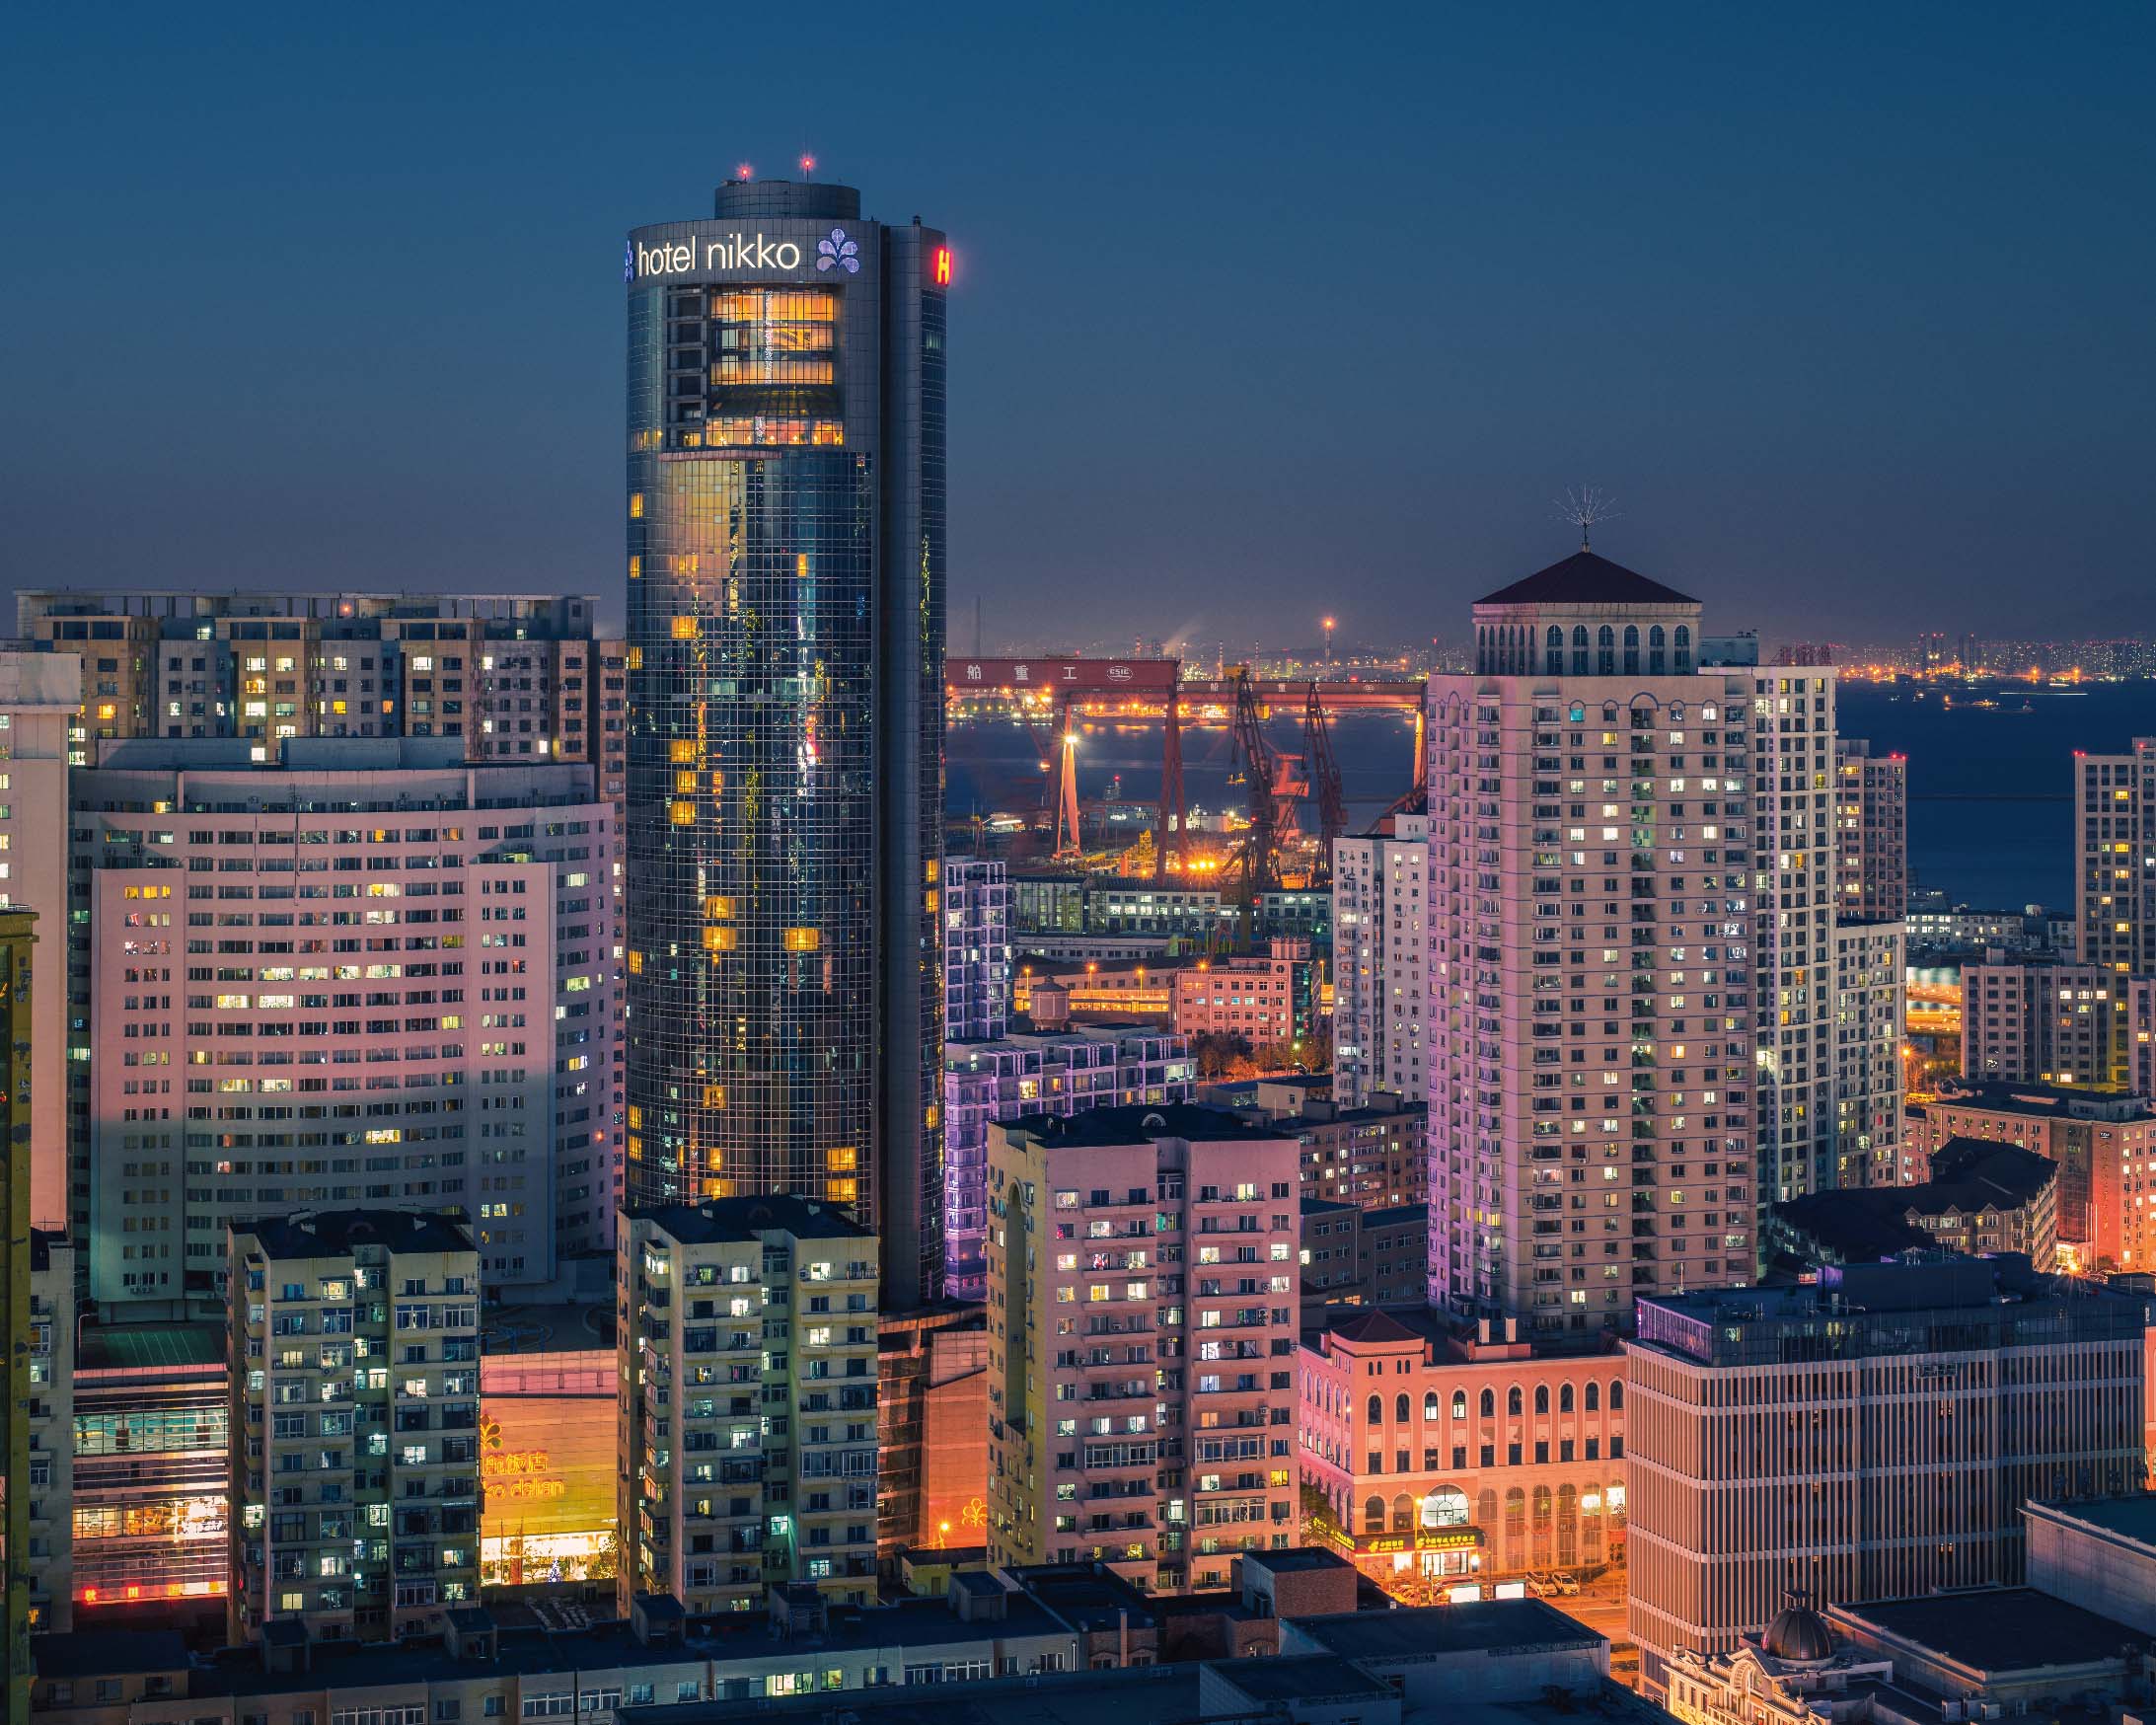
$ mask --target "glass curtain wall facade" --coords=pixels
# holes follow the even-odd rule
[[[638,228],[629,239],[628,569],[630,663],[627,1199],[636,1205],[789,1192],[846,1205],[884,1238],[884,1283],[898,1306],[933,1297],[941,1271],[941,651],[944,579],[942,333],[950,255],[939,233],[861,222],[857,191],[836,186],[766,182],[721,187],[714,219]]]

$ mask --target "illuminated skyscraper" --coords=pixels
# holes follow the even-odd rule
[[[944,318],[951,253],[938,232],[861,221],[858,192],[836,185],[731,182],[717,189],[714,219],[640,227],[629,237],[628,580],[631,681],[628,1198],[641,1205],[788,1191],[849,1206],[883,1238],[885,1303],[903,1308],[934,1293],[941,1271],[941,692],[944,584]]]

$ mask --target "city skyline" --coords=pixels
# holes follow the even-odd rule
[[[1868,20],[1864,37],[1725,15],[1565,23],[1399,17],[1381,39],[1310,38],[1280,14],[1227,33],[1198,18],[1149,18],[1142,60],[1110,15],[1087,35],[980,16],[933,48],[866,17],[835,35],[814,80],[731,43],[727,130],[686,149],[633,45],[597,23],[540,10],[468,80],[481,39],[438,21],[428,55],[266,14],[214,48],[155,20],[135,20],[125,55],[77,19],[34,24],[24,53],[43,71],[18,111],[51,166],[7,193],[18,231],[39,235],[13,277],[22,309],[1,444],[20,483],[0,523],[0,579],[35,585],[63,561],[112,584],[446,588],[473,583],[618,595],[606,425],[621,382],[608,306],[623,225],[689,206],[744,160],[760,178],[843,178],[888,217],[929,206],[951,228],[972,390],[950,430],[974,502],[952,549],[951,613],[1008,638],[1062,635],[1074,580],[1148,635],[1229,631],[1247,609],[1338,612],[1342,638],[1440,629],[1497,576],[1555,556],[1554,497],[1583,483],[1617,494],[1599,549],[1730,601],[1764,630],[1804,635],[1817,606],[1863,635],[1902,633],[1951,608],[1954,626],[1998,632],[2023,622],[2020,582],[2044,579],[2060,628],[2153,627],[2135,502],[2154,346],[2134,304],[2151,241],[2125,214],[2147,17],[2091,12],[2069,33],[2027,30],[2003,10],[1958,18],[1950,52],[1917,21]],[[163,442],[96,511],[46,509],[41,499],[89,494],[98,459],[85,402],[184,400],[189,436]],[[1366,273],[1376,321],[1278,318],[1319,255]],[[134,315],[133,265],[156,264],[161,340],[110,340]],[[306,295],[264,294],[251,284],[299,268]],[[496,434],[500,388],[517,400],[518,435]],[[605,124],[535,124],[558,102]]]

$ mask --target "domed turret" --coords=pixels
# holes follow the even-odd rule
[[[1789,1603],[1772,1618],[1762,1638],[1761,1651],[1770,1658],[1795,1663],[1824,1662],[1833,1656],[1832,1635],[1822,1617],[1804,1603],[1803,1595],[1792,1595]]]

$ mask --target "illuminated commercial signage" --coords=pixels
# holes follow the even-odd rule
[[[706,271],[737,271],[767,269],[794,270],[802,267],[802,249],[792,241],[774,242],[760,232],[750,237],[737,231],[729,236],[706,239],[688,239],[647,245],[630,241],[625,252],[625,279],[637,279],[681,273],[701,269]]]
[[[950,248],[944,246],[933,249],[931,261],[931,273],[933,284],[940,286],[949,285],[952,278],[952,257]]]
[[[1482,1542],[1481,1530],[1471,1527],[1436,1531],[1420,1530],[1410,1533],[1373,1534],[1354,1536],[1341,1529],[1327,1517],[1313,1515],[1309,1521],[1310,1530],[1319,1537],[1351,1552],[1361,1554],[1384,1554],[1471,1549],[1478,1549]]]

